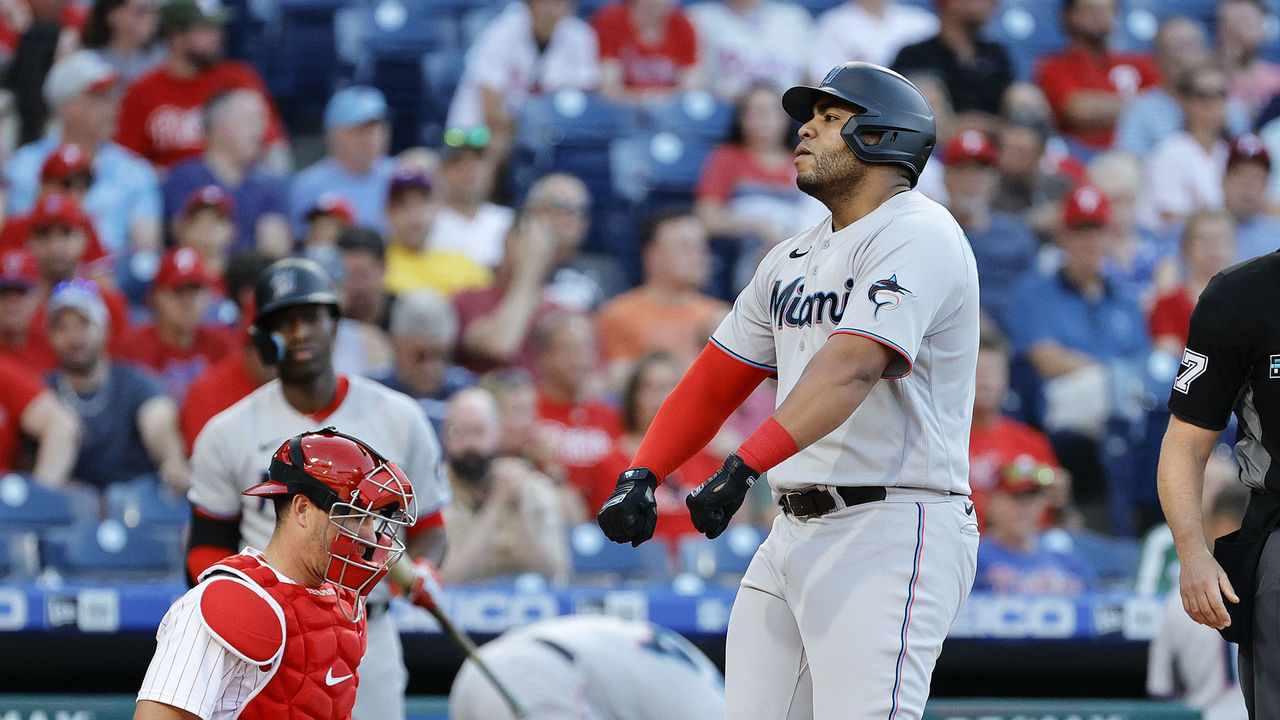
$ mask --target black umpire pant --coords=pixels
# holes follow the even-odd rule
[[[1240,681],[1249,715],[1251,720],[1269,720],[1280,718],[1280,663],[1277,659],[1280,648],[1280,538],[1276,537],[1278,530],[1270,535],[1262,553],[1258,568],[1252,634],[1252,646],[1241,645],[1239,652]]]

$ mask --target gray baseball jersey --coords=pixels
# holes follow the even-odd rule
[[[796,384],[808,363],[832,335],[846,333],[870,338],[891,348],[896,355],[882,377],[894,381],[877,383],[862,404],[839,428],[768,472],[774,492],[824,485],[915,487],[968,495],[968,447],[979,325],[978,282],[975,260],[964,233],[946,209],[915,190],[900,193],[839,232],[832,232],[829,219],[778,245],[764,258],[751,282],[712,337],[713,343],[745,362],[777,371],[779,405]]]

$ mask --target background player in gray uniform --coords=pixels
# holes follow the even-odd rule
[[[730,718],[919,719],[941,643],[974,582],[978,533],[968,489],[967,453],[978,339],[978,287],[975,263],[963,232],[944,208],[912,190],[936,140],[932,110],[917,88],[899,75],[876,65],[854,62],[835,67],[817,88],[793,87],[783,98],[784,109],[803,124],[795,159],[799,188],[826,204],[832,217],[772,249],[702,354],[661,408],[632,464],[597,517],[609,538],[638,544],[651,536],[656,520],[652,489],[674,468],[705,445],[735,406],[769,374],[777,374],[779,408],[687,501],[694,524],[709,537],[719,536],[761,472],[769,471],[773,494],[784,510],[744,576],[728,625],[725,715]]]
[[[528,720],[717,720],[724,717],[724,680],[714,664],[680,635],[656,625],[601,616],[569,616],[537,622],[510,631],[479,649],[479,656],[529,710]],[[470,659],[456,676],[450,695],[450,720],[506,720],[512,717],[509,705]]]

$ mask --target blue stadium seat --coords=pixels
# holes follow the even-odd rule
[[[339,78],[345,74],[345,69],[338,57],[334,18],[342,0],[283,0],[280,7],[280,25],[277,34],[269,40],[275,45],[271,62],[264,65],[267,83],[288,126],[296,132],[318,130],[323,107]]]
[[[42,531],[55,526],[70,526],[75,519],[72,502],[67,494],[39,486],[30,479],[17,474],[8,474],[0,478],[0,532]]]
[[[582,523],[569,530],[569,543],[575,580],[581,582],[609,581],[615,579],[642,581],[665,581],[670,575],[667,543],[660,539],[653,539],[635,548],[613,542],[606,537],[595,523]]]
[[[181,568],[178,561],[179,545],[163,542],[144,530],[126,527],[121,521],[108,519],[97,523],[80,524],[69,530],[47,534],[44,540],[45,564],[70,579],[131,579],[156,578],[174,575]]]
[[[427,145],[436,145],[443,135],[449,109],[452,99],[465,67],[465,51],[452,49],[442,49],[428,53],[422,57],[421,66],[423,89],[422,106],[420,116],[421,126],[420,135]]]
[[[1071,530],[1053,529],[1045,533],[1042,540],[1045,546],[1052,549],[1077,555],[1088,561],[1096,571],[1102,589],[1124,589],[1132,586],[1141,553],[1141,541],[1133,538],[1110,537],[1084,530]]]
[[[984,30],[991,40],[1003,43],[1010,54],[1017,78],[1024,80],[1030,79],[1037,62],[1042,55],[1056,51],[1066,46],[1066,39],[1061,27],[1059,15],[1060,3],[1043,0],[1001,0]]]
[[[129,528],[154,526],[183,527],[190,518],[190,505],[184,496],[174,494],[165,487],[155,475],[145,475],[128,482],[113,484],[105,489],[108,517],[117,519]]]
[[[709,579],[718,577],[730,584],[735,583],[746,570],[765,536],[765,531],[751,525],[739,524],[728,528],[724,534],[714,540],[708,540],[700,535],[693,535],[680,539],[679,550],[681,570]]]
[[[669,131],[682,138],[713,144],[721,142],[729,135],[735,111],[733,105],[719,101],[709,93],[701,91],[674,94],[668,98],[645,103],[644,112],[650,128],[656,132]]]
[[[663,131],[656,133],[641,133],[615,141],[610,152],[615,192],[638,202],[647,202],[650,207],[679,204],[691,204],[693,192],[713,144],[692,139],[684,140],[671,132]]]

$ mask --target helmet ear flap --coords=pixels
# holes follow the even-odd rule
[[[285,351],[285,339],[280,333],[268,332],[253,324],[249,330],[250,340],[263,363],[267,365],[277,365],[284,359]]]

